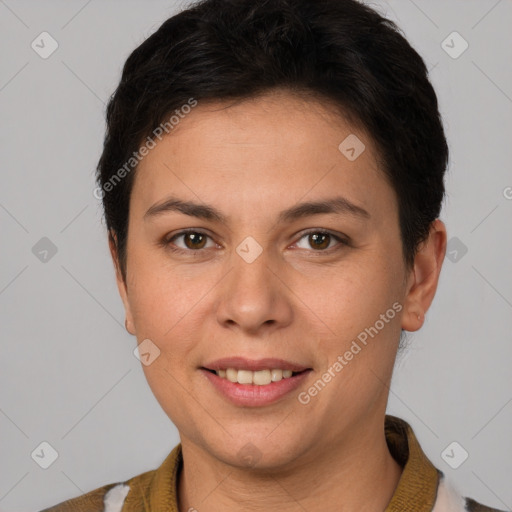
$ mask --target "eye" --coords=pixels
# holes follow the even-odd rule
[[[170,247],[173,250],[186,252],[193,251],[198,251],[202,249],[210,248],[216,245],[207,234],[197,230],[190,229],[185,231],[180,232],[169,238],[165,241],[165,245],[170,246],[174,245],[176,248]],[[208,239],[210,239],[211,243],[208,247]],[[177,243],[181,238],[182,244]]]
[[[175,252],[188,253],[199,253],[204,249],[215,248],[217,245],[209,235],[201,231],[194,229],[189,229],[177,233],[163,240],[162,245]],[[309,250],[312,248],[316,252],[328,252],[340,245],[345,246],[349,246],[349,241],[344,237],[325,230],[315,229],[302,234],[299,240],[295,245],[299,248]],[[301,243],[309,245],[301,247]]]
[[[304,249],[312,248],[316,251],[323,252],[332,249],[333,245],[332,242],[337,240],[338,244],[334,244],[334,248],[338,245],[343,245],[345,246],[349,245],[348,241],[341,236],[337,235],[328,231],[316,230],[311,230],[310,232],[304,233],[296,244],[299,248]],[[301,247],[299,241],[305,239],[309,247]]]

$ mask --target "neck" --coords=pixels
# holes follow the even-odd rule
[[[400,478],[402,469],[393,458],[388,450],[382,423],[356,431],[338,444],[319,445],[308,455],[294,461],[292,466],[257,471],[253,469],[237,468],[224,463],[186,439],[182,439],[182,449],[184,464],[178,480],[178,502],[180,512],[199,510],[222,510],[227,512],[243,510],[254,512],[270,510],[279,510],[284,512],[302,510],[335,510],[343,512],[383,511],[391,499]]]

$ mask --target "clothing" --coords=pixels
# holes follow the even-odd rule
[[[446,481],[443,473],[436,469],[423,452],[410,426],[404,420],[391,416],[386,416],[385,427],[386,438],[391,454],[402,467],[403,471],[397,487],[390,502],[384,512],[501,512],[496,509],[485,507],[470,499],[462,498]],[[178,476],[183,464],[181,444],[177,444],[158,469],[141,474],[121,483],[106,485],[87,494],[46,509],[40,512],[178,512],[177,499],[177,490]]]

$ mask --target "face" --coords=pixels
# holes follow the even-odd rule
[[[183,442],[221,461],[240,466],[255,463],[267,468],[289,465],[344,443],[346,450],[364,440],[365,425],[381,424],[387,402],[387,391],[402,326],[416,312],[409,296],[414,288],[414,272],[407,272],[403,263],[396,196],[379,168],[375,146],[365,132],[347,123],[325,103],[305,101],[283,92],[233,104],[198,104],[139,164],[131,196],[127,249],[127,281],[117,280],[126,310],[129,329],[149,351],[143,370],[156,399],[177,427]]]

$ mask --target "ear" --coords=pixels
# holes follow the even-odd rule
[[[132,312],[131,311],[130,304],[128,298],[127,286],[122,274],[119,259],[117,244],[117,238],[116,234],[113,230],[109,230],[109,246],[115,270],[118,290],[124,305],[126,317],[125,325],[126,329],[130,334],[135,335],[135,331]]]
[[[446,228],[443,222],[438,219],[432,223],[428,237],[420,246],[415,257],[413,269],[411,271],[407,286],[406,296],[404,300],[404,312],[402,318],[402,329],[409,331],[417,331],[423,324],[424,316],[431,304],[436,292],[441,269],[445,256],[447,240]]]

